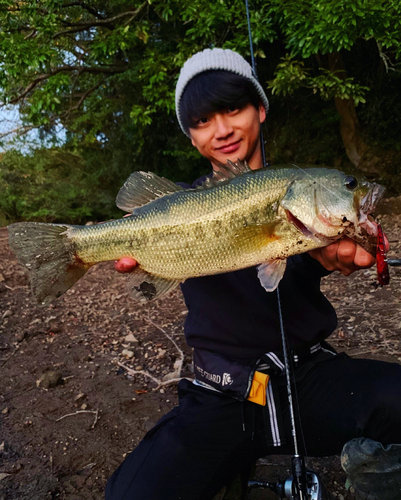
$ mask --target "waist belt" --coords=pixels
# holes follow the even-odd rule
[[[241,401],[248,399],[266,405],[265,391],[270,377],[274,375],[282,375],[286,372],[282,352],[267,352],[256,362],[242,363],[213,352],[201,349],[194,349],[193,356],[195,383],[204,387],[221,392]],[[309,359],[319,351],[326,351],[325,343],[317,343],[312,346],[292,352],[291,354],[295,367]]]
[[[280,447],[286,443],[280,401],[278,382],[285,371],[283,356],[281,352],[267,352],[256,362],[242,363],[202,349],[195,349],[193,355],[195,379],[194,384],[226,395],[241,401],[250,401],[262,405],[262,412],[265,423],[266,441],[268,446]],[[335,351],[331,350],[328,344],[324,342],[291,353],[293,363],[297,367],[306,362],[320,352],[324,351],[331,355],[335,355]]]
[[[285,443],[279,398],[275,382],[269,378],[273,370],[265,361],[262,367],[260,362],[241,363],[206,350],[195,349],[193,354],[195,379],[194,383],[207,389],[222,393],[240,401],[248,400],[261,404],[263,417],[265,424],[266,442],[268,446],[278,447]],[[282,362],[276,371],[281,373]],[[262,368],[266,373],[257,371]]]

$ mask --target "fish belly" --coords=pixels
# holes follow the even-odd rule
[[[185,224],[179,227],[167,227],[162,230],[149,230],[142,240],[147,244],[137,250],[136,257],[142,269],[150,273],[170,279],[183,280],[187,278],[227,272],[253,266],[268,261],[278,259],[284,259],[293,254],[304,252],[316,247],[316,242],[301,236],[295,227],[285,221],[278,219],[258,224],[248,222],[246,217],[231,216],[224,219],[206,221],[189,224]]]

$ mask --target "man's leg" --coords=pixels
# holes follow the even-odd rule
[[[401,365],[362,359],[355,359],[339,355],[326,362],[318,363],[297,385],[297,391],[303,432],[306,449],[305,453],[310,456],[319,456],[340,454],[344,444],[354,438],[363,437],[380,442],[384,445],[401,442]],[[286,434],[290,431],[289,420],[287,416],[286,421]],[[284,402],[287,394],[282,387],[281,398]],[[302,447],[301,434],[299,440]]]
[[[231,398],[195,386],[187,381],[182,381],[179,387],[180,405],[167,415],[148,433],[140,444],[129,456],[111,477],[107,486],[106,500],[208,500],[246,466],[262,455],[264,440],[254,432],[255,416],[254,403],[241,403]]]

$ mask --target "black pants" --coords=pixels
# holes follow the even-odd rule
[[[279,447],[267,446],[271,436],[265,408],[247,401],[242,403],[226,396],[198,387],[187,381],[181,381],[179,385],[179,406],[163,417],[115,472],[108,482],[106,493],[106,500],[208,500],[224,485],[229,483],[241,470],[260,457],[272,454],[292,455],[293,451],[287,396],[285,384],[280,382],[279,395],[286,444]],[[372,360],[351,359],[344,355],[338,355],[328,361],[315,364],[297,383],[297,394],[304,438],[299,437],[299,446],[307,456],[326,456],[340,453],[344,444],[353,438],[364,436],[384,444],[401,443],[401,366]],[[302,449],[305,441],[306,450]]]

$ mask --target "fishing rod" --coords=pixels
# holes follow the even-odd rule
[[[327,500],[326,491],[323,484],[317,474],[311,470],[306,470],[304,457],[299,452],[295,415],[295,407],[292,394],[291,382],[290,363],[282,314],[279,287],[277,287],[277,291],[279,319],[286,378],[288,402],[290,411],[291,425],[294,449],[294,454],[291,460],[291,464],[292,476],[284,480],[276,483],[255,481],[248,481],[248,488],[266,487],[270,489],[282,499],[295,500]],[[256,66],[254,56],[252,35],[248,0],[245,0],[249,39],[252,67],[255,78],[258,79],[256,70]],[[260,132],[263,167],[266,165],[265,151],[262,127]],[[298,413],[298,418],[301,426],[300,417]]]

